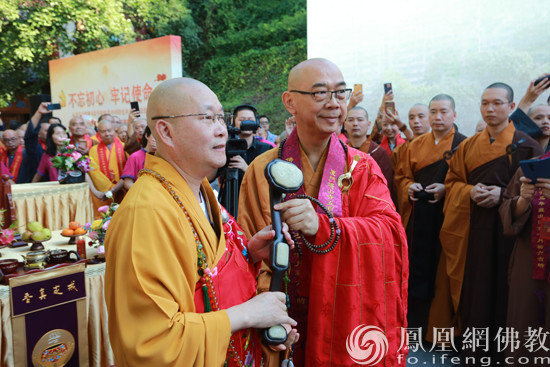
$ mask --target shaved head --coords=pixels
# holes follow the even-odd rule
[[[207,123],[202,116],[196,116],[196,114],[218,114],[223,113],[223,108],[216,95],[202,82],[189,78],[175,78],[163,82],[154,89],[149,98],[147,115],[148,125],[157,144],[156,155],[161,157],[188,175],[201,180],[225,164],[225,144],[227,137],[226,125],[217,122]]]
[[[103,126],[107,126],[112,127],[113,123],[111,120],[107,119],[102,119],[104,120],[99,121],[97,127],[98,125],[98,129]]]
[[[319,80],[319,71],[324,71],[324,73],[331,71],[337,70],[341,77],[342,84],[345,85],[344,79],[340,70],[337,65],[326,59],[319,58],[315,58],[304,61],[293,67],[289,73],[288,82],[288,90],[298,89],[306,87],[312,88],[315,85],[307,85],[313,80]]]
[[[15,130],[7,129],[9,130],[5,130],[2,136],[2,141],[6,147],[7,150],[11,152],[11,151],[15,150],[19,147],[20,143],[20,139],[18,135]]]
[[[152,120],[153,117],[164,116],[169,116],[182,114],[182,107],[188,106],[191,103],[194,92],[200,89],[206,89],[210,90],[206,85],[199,81],[191,78],[175,78],[163,82],[156,87],[151,94],[148,101],[147,122],[150,129],[154,133],[154,127],[157,120]]]
[[[343,75],[338,66],[326,59],[312,59],[301,62],[290,70],[288,81],[288,90],[283,93],[282,100],[287,110],[296,118],[296,130],[302,144],[308,146],[328,144],[331,134],[341,131],[347,112],[347,100],[349,93],[346,98],[341,98],[342,92],[338,95],[333,93],[345,90],[346,86]],[[316,97],[311,93],[325,93]]]

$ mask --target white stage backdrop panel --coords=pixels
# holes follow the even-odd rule
[[[461,131],[468,136],[472,135],[475,125],[480,118],[479,105],[481,93],[487,85],[499,81],[511,85],[514,90],[516,104],[522,98],[531,80],[544,73],[550,73],[550,3],[546,0],[487,0],[452,0],[446,1],[432,0],[410,1],[406,0],[382,1],[358,0],[307,0],[308,58],[325,57],[339,65],[348,84],[363,83],[365,98],[360,105],[366,108],[373,121],[382,98],[384,82],[392,82],[396,104],[402,120],[406,123],[409,108],[417,102],[426,103],[439,92],[451,95],[456,100],[457,123]],[[546,103],[549,94],[547,90],[535,103]]]

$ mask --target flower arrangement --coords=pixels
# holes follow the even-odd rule
[[[100,254],[104,253],[104,243],[106,232],[110,222],[112,216],[116,210],[118,208],[119,204],[113,202],[109,206],[105,205],[97,209],[101,214],[102,219],[98,219],[91,223],[86,223],[85,228],[88,232],[88,236],[91,240],[88,244],[97,248]]]
[[[75,145],[71,144],[69,140],[66,140],[63,147],[59,148],[59,150],[56,156],[50,159],[54,167],[63,172],[74,171],[80,171],[84,173],[88,172],[90,169],[90,160],[88,156],[83,155],[76,149]]]
[[[4,247],[11,244],[11,243],[15,241],[15,236],[19,234],[18,230],[17,229],[17,221],[15,221],[7,228],[3,228],[5,229],[0,228],[0,247]],[[4,223],[4,213],[7,210],[3,209],[1,210],[0,211],[0,227],[3,227]]]

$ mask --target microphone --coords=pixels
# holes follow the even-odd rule
[[[271,281],[269,291],[280,291],[285,271],[288,269],[289,263],[290,246],[286,243],[282,229],[281,215],[279,211],[273,209],[274,206],[282,201],[283,194],[297,192],[303,184],[303,173],[297,166],[290,162],[279,159],[274,159],[266,165],[264,173],[269,186],[269,190],[271,214],[272,227],[275,232],[275,237],[270,248],[269,266],[272,271]],[[287,338],[286,329],[280,324],[264,330],[263,338],[266,343],[270,345],[276,345],[284,343]]]

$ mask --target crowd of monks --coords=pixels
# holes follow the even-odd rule
[[[533,329],[550,330],[550,306],[548,252],[550,178],[533,182],[524,178],[518,162],[549,154],[550,104],[531,105],[550,85],[550,80],[531,84],[516,110],[512,88],[503,83],[493,83],[481,92],[480,111],[483,119],[479,132],[469,138],[459,132],[454,98],[446,94],[435,95],[428,104],[418,103],[409,108],[407,127],[395,110],[387,107],[394,97],[391,91],[385,95],[372,127],[367,110],[359,106],[362,92],[350,93],[337,66],[323,59],[312,59],[293,67],[283,102],[296,124],[287,121],[286,139],[249,164],[240,189],[238,223],[219,219],[228,215],[217,204],[206,178],[224,164],[226,131],[215,124],[225,125],[222,114],[195,113],[198,108],[218,109],[218,98],[201,82],[185,79],[175,80],[155,90],[150,99],[148,120],[131,111],[128,125],[120,124],[113,115],[101,115],[93,132],[80,116],[69,120],[70,142],[90,158],[91,169],[85,176],[96,209],[113,201],[122,203],[123,219],[115,217],[108,233],[108,305],[112,343],[121,366],[162,356],[168,360],[216,365],[227,357],[231,365],[241,365],[235,356],[241,354],[251,362],[278,366],[282,357],[299,365],[348,365],[350,352],[342,342],[359,324],[375,325],[384,331],[390,347],[381,364],[400,364],[402,328],[419,329],[423,339],[440,344],[434,329],[451,329],[463,358],[488,356],[503,364],[505,355],[530,356],[528,348],[520,347],[508,353],[498,344],[500,330],[510,326],[522,335]],[[304,240],[292,254],[286,296],[246,301],[257,292],[269,289],[270,271],[265,267],[260,271],[259,257],[240,248],[246,241],[264,248],[271,221],[268,187],[263,171],[267,163],[276,158],[294,162],[304,174],[304,186],[276,208],[290,229]],[[57,121],[41,121],[49,103],[42,103],[27,124],[23,135],[10,129],[3,132],[1,158],[12,180],[19,183],[35,178]],[[258,338],[250,338],[250,327],[268,327],[267,319],[297,327],[288,334],[294,345],[260,350]],[[231,267],[230,261],[244,262],[240,295],[231,301],[210,302],[232,283],[221,276],[213,283],[210,268]],[[241,320],[243,309],[252,314],[269,303],[290,305],[290,319],[280,315],[252,323]],[[186,130],[169,119],[199,116],[213,121],[205,130]],[[137,307],[149,329],[136,334],[125,331],[136,311]],[[487,348],[468,348],[473,330],[486,330]],[[215,311],[228,308],[227,314],[213,312],[212,317],[193,316],[210,307]],[[334,184],[343,173],[349,172],[350,188]],[[184,250],[175,245],[180,234],[192,245]],[[243,252],[241,261],[220,256],[225,252]],[[144,166],[147,179],[129,191]],[[168,247],[150,248],[160,237]],[[330,208],[311,204],[308,194]],[[146,155],[157,149],[155,140],[160,139],[161,153]],[[337,243],[321,252],[327,240]],[[182,115],[178,99],[187,101]],[[173,278],[173,269],[181,269],[181,277]],[[164,259],[165,251],[171,252],[171,260]],[[247,308],[230,311],[241,303]],[[257,346],[247,353],[248,342]],[[171,341],[171,351],[161,351]]]
[[[63,139],[74,145],[80,154],[90,157],[90,169],[81,179],[89,183],[96,217],[100,216],[98,208],[111,202],[120,202],[126,192],[138,178],[138,172],[143,166],[146,152],[155,152],[155,143],[150,132],[146,133],[146,118],[139,116],[139,111],[132,111],[129,115],[127,125],[122,123],[118,117],[107,114],[99,116],[96,124],[87,124],[81,116],[73,117],[68,123],[68,133],[58,117],[50,117],[50,112],[47,107],[49,103],[45,102],[40,104],[30,120],[15,130],[7,129],[2,132],[2,144],[0,148],[0,156],[5,172],[13,183],[24,183],[44,181],[56,181],[61,178],[57,169],[53,168],[50,159],[56,155],[56,139],[56,131],[60,132]]]
[[[548,220],[548,209],[533,209],[528,201],[519,211],[516,204],[525,185],[543,201],[550,194],[550,179],[539,179],[537,183],[522,178],[519,161],[549,155],[550,121],[550,102],[532,106],[533,102],[550,86],[548,79],[542,82],[533,81],[516,109],[512,89],[504,83],[494,83],[481,92],[480,109],[483,118],[475,135],[468,138],[458,131],[454,99],[450,95],[438,94],[427,104],[415,104],[409,111],[409,129],[394,112],[385,110],[385,103],[393,99],[391,92],[384,96],[372,133],[368,135],[371,123],[366,110],[356,104],[362,100],[360,93],[350,100],[345,127],[348,144],[373,156],[382,169],[406,230],[409,249],[408,328],[421,330],[422,337],[435,344],[442,343],[434,333],[435,327],[453,330],[457,351],[472,364],[479,363],[481,356],[490,356],[493,363],[504,363],[505,356],[523,357],[543,356],[548,344],[536,353],[523,344],[534,332],[549,334],[550,326],[548,275],[548,253],[542,250],[544,241],[548,242],[548,227],[537,228]],[[502,348],[503,329],[517,333],[518,347]],[[482,335],[484,348],[472,347],[477,332],[487,331]],[[539,277],[531,277],[532,269],[539,269]],[[399,136],[400,131],[406,133],[404,138]]]

